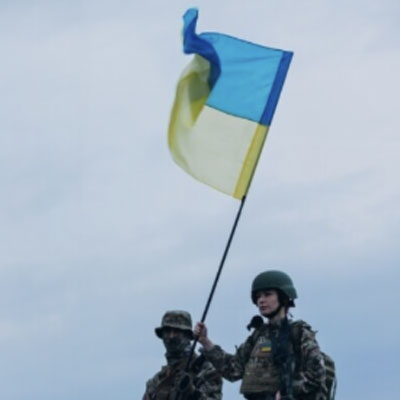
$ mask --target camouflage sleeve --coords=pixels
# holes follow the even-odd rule
[[[179,400],[222,400],[222,380],[221,376],[212,365],[210,362],[205,361],[201,364],[201,368],[195,372],[190,372],[191,380],[192,382],[190,390],[183,392],[178,396]],[[165,390],[165,384],[168,377],[167,368],[163,366],[162,370],[146,382],[146,390],[142,400],[150,400],[159,396],[160,385],[163,385]],[[168,384],[173,398],[174,400],[181,377],[182,379],[183,370],[177,373]]]
[[[211,363],[206,361],[199,372],[194,378],[194,385],[196,389],[193,397],[197,400],[222,400],[222,380],[221,376],[212,365]]]
[[[318,344],[315,337],[315,333],[308,324],[303,323],[300,342],[300,367],[295,376],[293,384],[293,389],[294,395],[307,395],[307,394],[319,392],[323,390],[325,378],[325,371],[323,358]]]
[[[242,378],[244,373],[244,369],[246,364],[248,360],[252,349],[251,340],[251,335],[237,350],[234,355],[225,352],[220,346],[216,345],[211,349],[203,352],[206,357],[223,377],[231,382],[236,381]]]

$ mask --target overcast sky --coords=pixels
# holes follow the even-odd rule
[[[1,0],[0,5],[0,396],[1,400],[124,400],[141,398],[146,380],[164,363],[164,350],[154,331],[166,309],[187,309],[197,321],[201,316],[239,202],[194,180],[175,165],[168,152],[166,134],[177,78],[191,57],[182,54],[180,36],[182,15],[189,6],[199,6],[198,31],[218,31],[269,46],[294,51],[294,57],[207,322],[211,338],[230,352],[247,337],[246,325],[256,311],[250,300],[250,285],[255,275],[266,269],[282,269],[290,273],[300,294],[293,317],[307,320],[317,331],[321,347],[337,361],[339,400],[397,398],[400,324],[398,319],[399,285],[400,190],[399,181],[400,5],[399,0],[275,1],[155,1],[93,0],[45,1]],[[240,400],[238,384],[224,383],[225,399]]]

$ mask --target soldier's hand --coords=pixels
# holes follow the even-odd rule
[[[198,322],[195,327],[193,333],[194,331],[194,335],[203,346],[205,350],[209,350],[215,345],[209,340],[208,336],[208,332],[207,327],[204,323],[200,322]]]
[[[279,390],[276,394],[275,400],[281,400],[281,395]]]
[[[208,330],[207,332],[207,327],[204,323],[200,322],[197,322],[194,329],[194,336],[198,338],[198,339],[201,344],[203,340],[207,338]]]

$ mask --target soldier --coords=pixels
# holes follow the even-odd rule
[[[207,335],[207,326],[203,323],[197,323],[194,332],[199,341],[203,345],[204,355],[225,378],[231,381],[242,379],[240,391],[247,400],[326,400],[325,371],[324,360],[315,337],[315,333],[308,324],[301,320],[293,321],[287,317],[289,308],[295,306],[294,301],[297,297],[296,290],[291,279],[285,272],[271,270],[260,273],[254,280],[252,285],[251,296],[253,302],[257,307],[262,317],[258,316],[254,317],[247,329],[255,328],[252,333],[233,355],[226,353],[219,345],[214,345]],[[267,318],[267,324],[261,317]]]
[[[147,381],[146,386],[146,390],[142,400],[221,400],[222,396],[222,380],[221,376],[215,369],[210,362],[206,361],[204,356],[194,354],[187,372],[185,370],[191,348],[191,340],[193,339],[192,322],[190,314],[184,311],[167,311],[162,318],[161,326],[155,329],[155,333],[163,342],[166,349],[166,353],[167,365],[163,367],[154,377]]]

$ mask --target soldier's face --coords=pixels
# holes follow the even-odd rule
[[[190,340],[187,334],[182,330],[169,327],[164,327],[162,333],[162,339],[165,346],[168,351],[172,353],[180,353],[190,344]]]
[[[273,290],[264,290],[256,293],[256,303],[259,310],[260,314],[266,317],[278,309],[280,305],[277,291]]]

